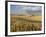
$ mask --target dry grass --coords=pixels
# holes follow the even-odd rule
[[[9,31],[14,32],[27,31],[40,31],[42,26],[41,21],[42,17],[40,16],[11,16],[11,30]]]

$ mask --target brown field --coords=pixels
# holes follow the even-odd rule
[[[27,31],[40,31],[42,27],[41,21],[42,17],[40,16],[11,16],[10,19],[11,20],[10,23],[11,21],[10,28],[11,33],[12,32],[16,32]]]

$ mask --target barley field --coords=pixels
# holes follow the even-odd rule
[[[10,19],[10,31],[12,32],[16,32],[29,31],[40,31],[42,27],[42,23],[41,20],[42,22],[42,17],[40,16],[11,16]]]

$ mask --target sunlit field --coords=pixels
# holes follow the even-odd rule
[[[10,20],[11,23],[10,26],[11,24],[10,29],[11,27],[10,31],[12,32],[16,32],[29,31],[40,31],[42,27],[42,23],[41,20],[42,22],[42,17],[40,16],[11,16],[10,18],[11,22]]]

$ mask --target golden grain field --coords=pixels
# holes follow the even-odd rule
[[[10,19],[10,31],[12,32],[16,32],[29,31],[40,31],[42,27],[42,22],[41,24],[42,18],[41,16],[11,16]]]

